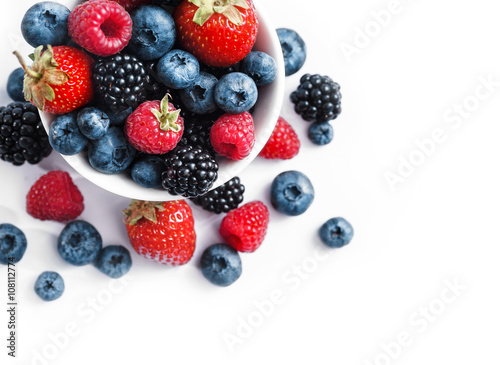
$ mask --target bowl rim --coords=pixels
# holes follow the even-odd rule
[[[270,137],[281,112],[285,87],[285,67],[280,42],[274,27],[258,1],[254,1],[259,23],[259,28],[256,41],[253,50],[259,50],[267,44],[266,52],[274,58],[277,68],[277,75],[272,84],[258,87],[259,95],[253,114],[255,129],[255,144],[250,154],[242,160],[235,161],[222,157],[218,157],[219,169],[217,178],[210,190],[215,189],[240,173],[256,158]],[[138,184],[124,171],[118,174],[107,174],[99,172],[90,166],[85,152],[74,155],[64,155],[60,154],[68,165],[88,181],[109,192],[122,197],[133,199],[149,201],[166,201],[179,200],[188,198],[178,195],[172,195],[166,190],[162,188],[145,188]],[[45,129],[49,133],[49,125],[58,116],[43,111],[40,116]],[[59,1],[70,8],[80,1],[69,0]],[[265,108],[259,108],[259,104],[265,104]]]

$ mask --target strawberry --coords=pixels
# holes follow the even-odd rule
[[[175,8],[173,15],[176,26],[177,38],[181,46],[191,53],[200,61],[210,66],[221,67],[228,67],[242,60],[251,50],[256,40],[258,29],[258,18],[252,0],[184,0]]]
[[[163,202],[150,202],[146,201],[132,200],[129,208],[124,210],[126,228],[132,247],[136,250],[139,255],[162,264],[177,265],[182,265],[188,262],[193,255],[195,247],[196,237],[194,229],[194,221],[191,209],[187,203],[183,200]]]
[[[69,174],[64,171],[55,170],[49,172],[38,179],[29,190],[26,199],[26,205],[27,213],[33,217],[42,220],[51,220],[61,222],[65,222],[76,219],[83,212],[84,208],[83,196],[76,185],[73,182]]]
[[[276,125],[269,140],[259,154],[259,156],[269,159],[281,159],[286,160],[292,158],[298,154],[300,147],[300,141],[296,133],[290,124],[283,118],[279,117]]]
[[[91,76],[94,60],[83,51],[72,47],[64,46],[48,47],[42,54],[43,46],[37,47],[34,52],[34,60],[31,67],[27,66],[18,51],[14,52],[23,67],[25,73],[23,90],[26,100],[31,102],[42,111],[57,114],[66,114],[88,103],[92,99],[93,93]]]
[[[73,41],[89,52],[101,56],[109,56],[115,54],[123,49],[128,43],[132,35],[132,20],[128,12],[117,2],[109,0],[92,0],[83,2],[76,6],[71,12],[68,17],[68,32]]]
[[[180,109],[175,109],[174,105],[168,101],[168,94],[160,101],[147,101],[138,106],[128,117],[125,124],[125,132],[130,144],[139,151],[151,154],[163,154],[173,149],[180,140],[184,129],[184,123],[183,119],[180,115]]]
[[[219,231],[221,235],[228,244],[238,251],[243,252],[253,252],[260,246],[264,239],[266,234],[269,221],[269,212],[265,204],[259,201],[252,201],[229,212],[223,219],[220,226]]]

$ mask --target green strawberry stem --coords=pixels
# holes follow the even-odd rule
[[[159,122],[159,126],[161,130],[165,132],[170,131],[178,132],[182,129],[181,125],[177,121],[180,113],[180,109],[176,109],[169,111],[169,94],[167,93],[161,101],[160,106],[160,110],[155,108],[151,109],[151,111]]]
[[[161,212],[164,208],[161,202],[155,202],[139,200],[132,200],[128,208],[123,210],[123,213],[125,217],[124,222],[129,225],[133,225],[137,223],[140,219],[144,218],[154,223],[157,223],[156,213],[156,209]]]
[[[243,19],[240,12],[235,6],[246,9],[250,8],[245,0],[188,0],[193,4],[199,8],[195,13],[192,21],[201,26],[215,13],[223,14],[228,20],[236,25],[240,25],[243,24]]]
[[[31,101],[42,111],[45,109],[45,104],[46,100],[53,101],[56,95],[51,85],[55,86],[65,84],[69,79],[69,75],[65,72],[57,68],[59,65],[53,56],[53,50],[51,45],[48,45],[46,51],[42,53],[43,46],[37,47],[34,52],[34,59],[31,68],[27,66],[23,58],[17,50],[13,52],[19,61],[25,73],[23,85],[23,92],[26,100]]]

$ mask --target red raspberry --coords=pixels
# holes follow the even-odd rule
[[[215,151],[219,154],[234,160],[241,160],[249,155],[255,143],[255,137],[253,120],[252,115],[248,112],[244,112],[239,114],[225,114],[218,118],[217,120],[211,128],[210,135],[211,143]]]
[[[125,8],[125,10],[129,12],[136,7],[140,5],[146,4],[150,4],[151,2],[151,0],[113,0]]]
[[[253,252],[260,246],[264,239],[266,234],[269,221],[269,212],[266,206],[261,201],[253,201],[229,212],[222,221],[219,231],[221,235],[227,243],[235,249],[241,252]]]
[[[281,159],[286,160],[292,158],[298,154],[300,147],[300,142],[297,135],[291,125],[283,118],[280,116],[270,138],[259,154],[262,157],[269,159]]]
[[[36,218],[42,220],[52,220],[60,222],[64,222],[76,219],[82,213],[84,209],[83,197],[77,186],[73,182],[69,174],[64,171],[55,170],[49,172],[38,179],[30,189],[27,195],[26,202],[27,213]]]
[[[122,50],[128,43],[131,37],[132,31],[132,20],[129,14],[121,5],[114,1],[108,0],[91,0],[82,3],[75,7],[68,17],[68,31],[73,41],[89,52],[101,56],[110,56]]]

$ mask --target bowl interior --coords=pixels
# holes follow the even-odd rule
[[[284,63],[280,43],[273,26],[257,1],[254,0],[259,19],[259,29],[255,45],[253,49],[267,53],[275,59],[278,71],[275,81],[268,85],[259,87],[258,99],[253,114],[256,137],[255,145],[249,156],[242,160],[236,161],[223,158],[219,158],[219,169],[218,178],[211,189],[218,187],[238,174],[255,159],[269,138],[279,117],[283,100],[285,76],[284,71]],[[108,175],[94,170],[89,163],[85,153],[71,156],[61,155],[69,165],[85,178],[96,185],[110,192],[127,198],[151,201],[163,201],[183,199],[183,197],[169,194],[166,190],[145,188],[134,182],[127,171],[118,174]],[[55,116],[48,113],[42,113],[41,118],[47,132],[50,125]],[[59,1],[72,10],[80,1],[74,0]]]

